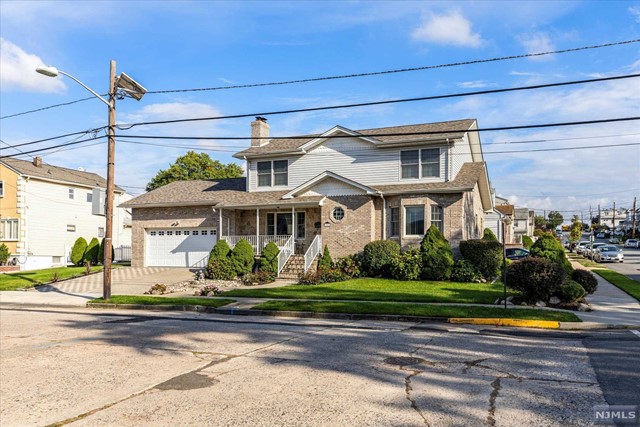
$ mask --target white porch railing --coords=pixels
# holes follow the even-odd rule
[[[312,264],[315,259],[322,249],[322,240],[321,235],[316,235],[314,239],[305,253],[304,258],[305,263],[304,269],[305,274]]]
[[[295,242],[292,235],[288,239],[282,247],[279,246],[280,251],[278,255],[278,276],[286,264],[286,263],[294,252],[295,248]]]
[[[273,242],[278,246],[281,251],[291,237],[290,235],[258,235],[260,236],[252,235],[231,235],[227,236],[220,236],[220,239],[226,240],[232,250],[238,242],[243,239],[248,241],[251,246],[253,247],[255,255],[260,255],[263,249],[269,242]]]

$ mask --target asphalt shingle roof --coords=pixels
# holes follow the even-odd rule
[[[30,161],[23,160],[12,158],[3,158],[0,162],[22,175],[49,180],[53,180],[72,184],[76,184],[85,186],[106,188],[106,179],[94,173],[76,170],[48,164],[44,163],[39,167],[35,165]],[[124,192],[124,190],[116,186],[116,191],[120,192]]]
[[[359,130],[354,131],[364,136],[387,133],[390,134],[420,132],[425,132],[429,133],[425,135],[399,135],[379,136],[374,138],[384,143],[393,144],[393,143],[419,141],[426,140],[459,139],[468,131],[475,121],[474,119],[464,119],[460,120],[432,123],[388,127]],[[249,156],[254,156],[262,154],[270,154],[280,152],[294,151],[303,145],[320,136],[316,134],[312,134],[290,139],[271,139],[268,144],[258,147],[250,147],[235,154],[236,157]]]

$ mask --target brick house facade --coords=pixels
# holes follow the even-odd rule
[[[212,230],[216,237],[211,240],[226,239],[233,245],[241,237],[251,240],[259,253],[259,246],[270,238],[290,238],[291,253],[307,254],[319,239],[337,257],[360,252],[368,242],[383,239],[395,240],[405,249],[419,244],[427,228],[432,224],[439,227],[456,252],[461,240],[482,237],[484,213],[493,209],[487,170],[483,158],[475,120],[468,120],[357,131],[336,127],[323,134],[295,139],[268,139],[269,128],[264,119],[258,118],[252,125],[252,146],[235,155],[247,162],[247,177],[213,181],[186,181],[174,182],[133,199],[122,206],[133,210],[133,266],[158,265],[162,257],[151,259],[150,248],[158,240],[148,239],[153,230],[186,230],[191,237],[200,228]],[[169,252],[176,254],[190,246],[173,236],[178,249]]]

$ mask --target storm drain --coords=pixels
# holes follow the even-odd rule
[[[383,360],[387,364],[399,366],[405,366],[416,365],[425,362],[425,360],[420,358],[414,357],[389,357]]]

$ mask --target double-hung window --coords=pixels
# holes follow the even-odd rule
[[[257,162],[258,187],[284,186],[288,186],[288,160],[277,160],[275,161],[269,161]]]
[[[398,207],[394,207],[390,208],[390,237],[397,236],[399,236],[400,232],[400,208]]]
[[[9,241],[7,240],[17,241],[18,239],[19,223],[19,219],[15,218],[16,219],[0,219],[0,240]]]
[[[74,199],[75,197],[75,192],[74,188],[69,188],[68,191],[68,195],[69,199]]]
[[[444,234],[443,223],[443,210],[442,206],[435,205],[431,205],[431,224],[436,226],[442,234],[443,232]]]
[[[4,196],[4,181],[2,180],[0,180],[0,198]]]
[[[296,238],[299,239],[305,239],[306,235],[305,218],[305,212],[297,212],[296,215]]]
[[[424,235],[424,214],[425,212],[423,204],[419,206],[405,206],[405,235],[411,236]]]
[[[429,148],[431,149],[409,150],[401,151],[401,179],[410,179],[434,177],[440,177],[440,148]]]

